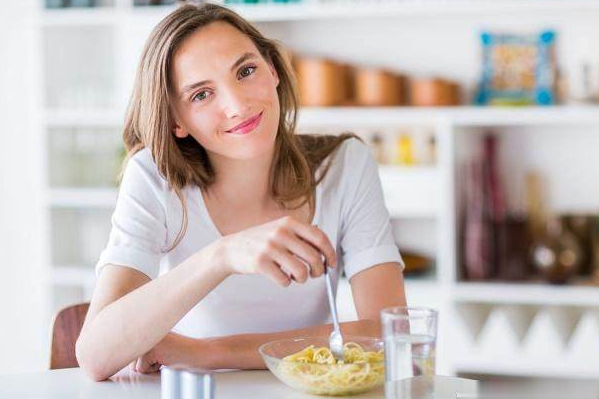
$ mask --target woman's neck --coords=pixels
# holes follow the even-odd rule
[[[237,208],[259,211],[271,209],[274,203],[271,191],[270,172],[274,154],[274,149],[256,158],[241,160],[236,160],[212,154],[210,159],[216,175],[216,180],[207,191],[207,195],[217,201]]]

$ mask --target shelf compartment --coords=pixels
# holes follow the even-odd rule
[[[49,130],[48,141],[49,183],[51,187],[95,187],[112,188],[116,186],[124,154],[123,144],[118,130],[113,128],[89,128],[74,127],[70,128],[53,128]]]
[[[108,240],[110,232],[112,210],[86,209],[60,208],[52,208],[51,213],[50,238],[52,258],[52,263],[58,265],[70,265],[74,264],[95,265]]]
[[[115,52],[115,29],[110,25],[94,25],[92,26],[47,26],[42,28],[42,35],[45,93],[44,106],[50,109],[76,108],[81,109],[98,108],[109,109],[116,103],[115,92],[116,71]]]
[[[526,175],[533,172],[540,176],[545,204],[549,211],[557,213],[597,213],[599,209],[599,188],[586,182],[599,180],[599,160],[594,149],[599,147],[599,137],[596,133],[599,124],[592,129],[573,124],[567,128],[556,126],[532,126],[483,128],[479,127],[458,128],[455,132],[456,189],[460,189],[457,198],[461,204],[462,189],[466,180],[462,167],[468,162],[479,157],[485,135],[491,133],[495,137],[498,149],[497,164],[499,175],[503,188],[503,195],[509,211],[523,214],[526,210]]]
[[[402,166],[380,165],[379,170],[384,197],[388,209],[392,218],[432,218],[436,217],[439,207],[439,192],[438,171],[436,167],[432,166]]]
[[[566,306],[483,304],[457,304],[456,314],[461,323],[456,324],[455,353],[455,365],[458,372],[473,372],[485,374],[498,374],[536,376],[557,376],[552,370],[562,370],[563,365],[572,373],[580,372],[584,375],[595,377],[599,375],[591,365],[596,361],[595,354],[599,349],[599,320],[596,307],[576,307]],[[546,364],[552,364],[551,370],[547,369]]]

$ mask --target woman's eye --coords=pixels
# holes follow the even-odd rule
[[[243,78],[244,78],[250,75],[255,71],[256,67],[254,66],[249,66],[242,68],[239,73],[239,75]]]
[[[197,93],[192,99],[194,101],[201,101],[205,100],[208,96],[208,92],[204,90],[202,91]]]

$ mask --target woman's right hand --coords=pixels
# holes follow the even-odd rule
[[[233,234],[224,237],[215,243],[221,266],[225,268],[228,274],[262,274],[279,285],[288,286],[292,280],[303,284],[309,277],[319,277],[324,271],[323,254],[328,265],[334,267],[337,263],[336,253],[330,241],[324,232],[317,227],[300,221],[293,217],[288,216]]]

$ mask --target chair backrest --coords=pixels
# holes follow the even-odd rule
[[[75,353],[75,345],[80,333],[89,307],[89,303],[82,303],[67,307],[59,311],[55,316],[52,325],[52,329],[50,365],[50,369],[58,369],[75,367],[79,367]]]

